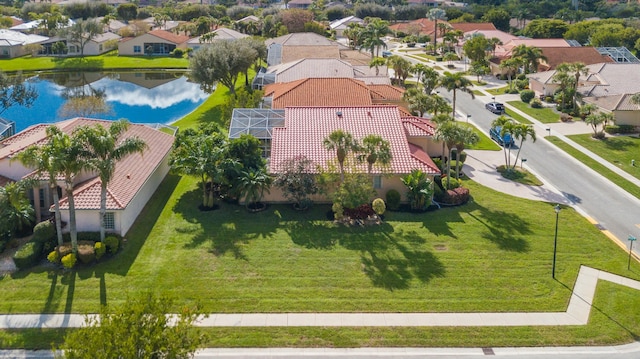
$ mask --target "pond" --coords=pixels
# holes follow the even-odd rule
[[[20,131],[32,125],[42,123],[52,123],[72,117],[78,116],[77,112],[65,111],[71,99],[88,96],[97,98],[108,105],[109,112],[89,115],[91,117],[111,120],[125,118],[134,123],[155,123],[170,124],[196,109],[209,95],[201,90],[199,85],[188,80],[184,72],[166,71],[140,72],[128,71],[126,72],[61,72],[40,74],[28,79],[38,92],[38,97],[33,106],[29,108],[14,106],[3,113],[2,117],[16,122],[16,131]]]

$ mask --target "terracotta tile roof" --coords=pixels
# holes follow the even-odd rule
[[[435,135],[436,125],[429,120],[415,117],[411,116],[412,117],[402,117],[402,122],[406,132],[408,136],[415,137],[431,137]]]
[[[169,42],[176,44],[180,44],[184,43],[189,40],[189,37],[184,35],[178,35],[168,31],[164,30],[154,30],[147,33],[149,34]]]
[[[335,154],[325,149],[322,144],[323,139],[329,135],[333,130],[341,129],[350,133],[358,140],[369,134],[376,134],[390,142],[392,155],[391,172],[397,174],[406,174],[417,168],[429,173],[436,173],[437,169],[427,155],[410,146],[408,142],[400,114],[396,106],[364,106],[362,107],[288,107],[285,111],[285,127],[274,128],[273,132],[270,165],[270,170],[273,174],[278,172],[283,161],[298,155],[304,155],[314,162],[321,165],[335,160]],[[359,169],[366,172],[366,166],[362,165]]]
[[[391,85],[381,84],[371,84],[367,86],[371,91],[371,95],[372,99],[376,100],[380,100],[397,101],[401,100],[405,90]]]
[[[113,179],[108,185],[109,194],[108,209],[121,209],[125,208],[167,154],[171,149],[174,138],[170,135],[142,124],[131,124],[128,130],[122,137],[138,136],[147,143],[148,147],[142,155],[137,154],[128,156],[117,164]],[[42,125],[33,126],[13,136],[6,139],[0,143],[0,158],[4,158],[21,151],[30,145],[44,142],[46,138],[45,130],[49,125]],[[99,208],[100,179],[96,177],[78,185],[74,190],[77,209],[95,209]],[[54,124],[64,132],[69,134],[78,127],[87,125],[92,126],[98,124],[108,126],[112,121],[81,118],[76,118]],[[62,208],[69,208],[65,197],[61,202]]]
[[[275,84],[266,86],[265,96],[273,96],[272,108],[284,108],[290,106],[363,106],[372,104],[370,90],[363,82],[348,78],[310,78],[288,83]]]
[[[599,63],[614,62],[610,57],[599,53],[595,48],[591,47],[546,47],[541,49],[543,54],[548,60],[539,65],[539,71],[543,71],[552,70],[562,63],[581,62],[587,65]]]
[[[439,171],[437,165],[433,161],[429,155],[419,146],[415,145],[411,143],[408,143],[411,157],[417,162],[421,164],[425,167],[430,169],[431,171],[426,173],[438,173]]]
[[[489,23],[450,23],[454,30],[461,30],[463,33],[476,30],[484,31],[497,30],[497,29],[493,23],[487,22]]]
[[[141,124],[132,124],[122,138],[136,136],[144,140],[148,147],[142,155],[138,154],[129,155],[117,164],[112,181],[108,185],[108,209],[124,209],[131,201],[172,148],[174,137],[163,132]],[[78,185],[74,191],[76,209],[99,209],[100,203],[100,179],[96,177]],[[92,125],[99,124],[108,126],[110,121],[78,119],[74,127],[87,124]],[[67,209],[68,205],[67,198],[63,198],[60,203],[62,208]]]
[[[405,23],[397,23],[388,27],[394,31],[410,32],[414,29],[419,29],[419,33],[422,35],[430,35],[434,34],[435,22],[425,18],[415,20]],[[452,26],[453,29],[465,32],[476,30],[497,30],[493,23],[449,23],[445,21],[438,21],[438,23],[446,23]],[[438,37],[441,37],[441,31],[438,32]]]

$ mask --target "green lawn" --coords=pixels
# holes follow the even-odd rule
[[[640,187],[636,186],[634,183],[630,182],[609,169],[563,141],[554,136],[546,136],[545,138],[558,147],[601,175],[605,177],[612,182],[637,198],[640,199]]]
[[[536,186],[542,186],[543,184],[537,177],[528,171],[520,167],[511,168],[508,171],[505,166],[501,164],[497,169],[500,174],[504,177],[514,182],[520,183],[525,185]]]
[[[538,109],[532,108],[527,104],[521,101],[509,101],[508,104],[529,115],[533,117],[543,123],[555,123],[559,122],[560,118],[560,114],[550,108],[542,108]]]
[[[532,122],[527,119],[526,118],[511,110],[507,109],[506,108],[505,113],[506,115],[512,118],[516,121],[520,123],[527,124],[532,124]]]
[[[505,87],[501,87],[492,89],[485,89],[487,92],[494,96],[501,95],[505,94],[505,92],[508,88],[508,86],[503,86]]]
[[[114,259],[76,272],[58,273],[45,266],[0,279],[0,313],[95,312],[101,303],[121,304],[128,295],[150,290],[178,298],[178,303],[200,302],[206,312],[457,312],[564,311],[580,265],[584,264],[640,279],[640,265],[634,263],[631,271],[626,271],[626,254],[572,209],[563,210],[560,217],[557,281],[550,279],[554,214],[551,204],[521,200],[466,181],[475,199],[465,206],[421,214],[387,212],[384,224],[378,227],[348,228],[336,226],[325,219],[329,206],[317,206],[308,212],[297,212],[286,206],[270,206],[267,211],[252,215],[241,206],[221,204],[221,209],[209,212],[197,211],[200,192],[194,179],[169,176],[163,183],[127,237],[125,249]],[[504,331],[514,342],[526,340],[539,343],[582,342],[588,337],[596,343],[630,340],[631,336],[640,334],[640,320],[627,326],[629,332],[620,329],[615,321],[602,319],[603,323],[589,329],[561,328],[562,336],[518,338],[522,331]],[[213,340],[218,345],[269,345],[259,336],[251,336],[251,331],[268,332],[275,338],[276,333],[291,331],[291,335],[275,342],[292,341],[315,332],[311,329],[229,329],[210,330],[227,335]],[[368,336],[376,329],[337,329],[330,337],[334,342],[384,345],[390,342],[411,343],[415,336],[380,338],[371,342]],[[454,336],[453,332],[439,340],[459,345],[493,339],[481,335],[470,342]],[[408,333],[433,332],[437,329],[405,329]],[[239,342],[224,341],[239,335],[252,337]],[[640,295],[628,303],[630,309],[640,304]],[[617,297],[617,291],[607,291],[605,297]],[[302,344],[324,343],[310,338]],[[531,334],[548,328],[523,330]],[[391,333],[392,329],[379,329],[381,333]],[[492,336],[496,329],[486,329]],[[500,337],[506,344],[509,338]],[[637,312],[629,309],[627,315]]]
[[[136,56],[117,56],[117,51],[113,51],[99,56],[73,57],[64,58],[50,57],[33,57],[29,56],[10,59],[4,59],[0,60],[0,67],[4,72],[23,71],[48,70],[71,70],[82,69],[89,70],[112,69],[149,69],[153,68],[176,69],[187,69],[189,60],[184,58]]]
[[[617,166],[621,169],[639,179],[640,179],[640,138],[636,137],[624,136],[608,137],[604,140],[596,140],[591,137],[591,134],[570,135],[569,138]],[[636,166],[631,165],[632,160],[637,161]]]
[[[482,150],[489,150],[498,151],[502,148],[494,142],[491,138],[471,124],[464,122],[458,122],[463,125],[472,128],[479,137],[480,138],[479,142],[474,145],[468,146],[467,149]]]

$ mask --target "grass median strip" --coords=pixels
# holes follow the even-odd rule
[[[640,138],[628,136],[610,136],[603,140],[597,140],[593,139],[591,134],[583,134],[579,135],[573,135],[567,136],[572,140],[588,149],[636,178],[640,179]],[[637,164],[633,165],[631,161],[637,161]]]
[[[605,177],[613,183],[637,198],[640,199],[640,188],[631,182],[622,177],[578,150],[554,136],[547,136],[545,138],[558,147],[590,168]]]
[[[523,112],[536,119],[543,123],[555,123],[559,122],[560,114],[555,112],[552,108],[532,108],[527,104],[521,101],[509,101],[508,104]]]

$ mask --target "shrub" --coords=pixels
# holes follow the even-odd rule
[[[341,220],[343,218],[344,214],[344,209],[342,205],[338,202],[334,202],[332,206],[332,210],[334,214],[334,218],[337,220]]]
[[[526,79],[522,80],[517,80],[516,83],[516,87],[521,90],[526,89],[528,89],[529,85],[529,81]]]
[[[175,48],[170,54],[172,56],[178,58],[182,58],[184,55],[184,50],[179,48]]]
[[[33,237],[30,241],[43,243],[47,242],[51,240],[55,240],[56,233],[54,224],[49,221],[44,221],[37,224],[36,225],[33,230]]]
[[[545,100],[545,102],[549,103],[553,103],[553,97],[551,96],[546,96],[544,100]]]
[[[449,183],[448,186],[448,188],[449,190],[454,189],[460,187],[460,181],[452,177],[448,179],[448,182],[446,178],[444,178],[442,179],[442,183],[443,189],[446,185],[447,187],[447,182]]]
[[[101,242],[96,242],[94,245],[94,250],[97,261],[98,260],[106,253],[106,246]]]
[[[359,219],[363,220],[375,214],[374,210],[370,204],[364,204],[353,209],[347,208],[344,209],[344,214],[350,218],[353,219]]]
[[[42,248],[42,244],[35,242],[28,242],[15,253],[13,257],[14,262],[16,266],[20,269],[25,269],[30,267],[37,263],[37,261],[41,258]]]
[[[47,259],[50,262],[56,264],[60,263],[60,259],[61,259],[60,255],[58,251],[54,250],[55,251],[52,251],[48,254]]]
[[[442,162],[441,158],[437,157],[439,158],[432,158],[432,159],[434,163],[441,172],[443,168],[442,166]]]
[[[117,237],[113,236],[109,236],[104,239],[104,246],[105,244],[107,250],[110,254],[114,254],[118,251],[119,247],[119,240]]]
[[[391,210],[395,210],[399,209],[400,205],[401,197],[400,193],[396,190],[394,189],[390,189],[386,194],[386,201],[387,205]]]
[[[524,90],[520,92],[520,97],[522,102],[526,103],[530,103],[530,102],[535,96],[535,92],[531,90]]]
[[[459,187],[457,188],[448,190],[445,194],[442,201],[447,204],[454,205],[459,205],[468,202],[470,195],[469,188]]]
[[[70,269],[74,267],[77,261],[75,254],[71,253],[70,253],[61,258],[61,262],[64,267],[65,268]]]
[[[516,78],[518,80],[527,80],[527,78],[525,74],[518,74]]]
[[[78,246],[77,258],[84,264],[88,264],[95,260],[96,257],[94,249],[94,243],[86,241],[79,241]]]
[[[520,91],[516,88],[512,89],[508,89],[504,92],[507,94],[518,94],[519,92]]]
[[[372,203],[372,207],[375,213],[380,216],[381,215],[385,213],[386,207],[385,202],[380,198],[376,198]]]
[[[622,134],[631,133],[635,132],[635,127],[631,125],[607,125],[605,128],[605,132],[609,133],[610,134],[615,134],[620,133]]]
[[[543,108],[541,100],[538,98],[533,98],[529,103],[532,108]]]
[[[60,257],[63,257],[70,253],[72,253],[72,246],[70,242],[66,242],[62,245],[57,247],[56,250],[59,254]]]

